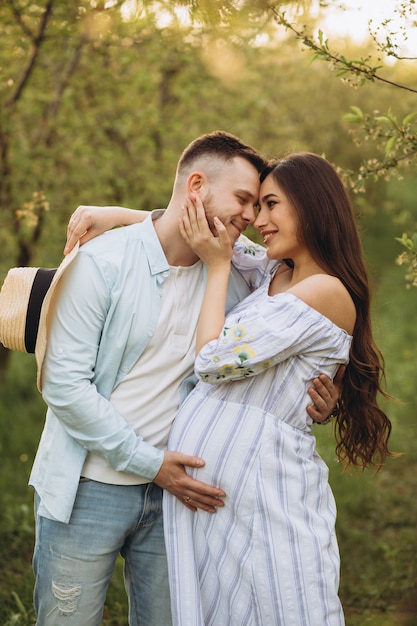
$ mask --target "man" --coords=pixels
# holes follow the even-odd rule
[[[162,523],[162,489],[167,489],[194,511],[198,506],[213,514],[223,503],[224,491],[188,477],[185,467],[202,467],[204,460],[165,450],[169,431],[179,405],[181,383],[193,370],[196,326],[204,290],[205,267],[183,240],[177,226],[186,194],[199,193],[205,204],[208,219],[219,216],[233,241],[254,219],[260,176],[265,160],[253,149],[228,133],[218,132],[203,136],[191,143],[180,158],[170,202],[164,213],[154,212],[141,224],[112,231],[84,245],[62,277],[51,318],[47,350],[41,374],[44,398],[49,407],[45,426],[29,482],[36,490],[35,605],[39,625],[61,624],[91,626],[100,624],[107,587],[119,552],[124,557],[126,587],[129,600],[129,623],[159,626],[170,623],[170,607]],[[229,307],[247,295],[250,289],[241,275],[232,270],[229,288]],[[334,400],[323,400],[323,417],[329,413]]]

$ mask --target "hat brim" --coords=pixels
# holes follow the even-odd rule
[[[42,371],[47,345],[49,320],[53,307],[53,301],[56,289],[63,274],[68,267],[77,255],[79,248],[79,243],[78,241],[69,254],[65,256],[62,262],[57,269],[54,275],[48,290],[47,291],[42,304],[39,320],[38,332],[35,347],[35,356],[37,364],[37,388],[42,392]]]

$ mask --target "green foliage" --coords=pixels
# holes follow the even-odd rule
[[[134,11],[122,18],[120,2],[104,8],[87,2],[65,3],[50,0],[34,5],[27,0],[16,0],[0,5],[0,16],[5,44],[0,50],[1,83],[0,94],[0,169],[5,175],[0,178],[0,272],[15,264],[55,264],[61,255],[66,221],[78,203],[121,204],[150,209],[167,203],[179,151],[196,135],[221,127],[233,131],[272,157],[293,149],[309,149],[323,153],[350,175],[358,170],[362,155],[373,152],[364,145],[359,153],[349,140],[348,127],[341,115],[347,103],[362,110],[367,106],[388,108],[393,98],[388,92],[347,92],[346,86],[329,80],[326,67],[307,66],[295,41],[278,37],[271,3],[253,1],[226,3],[188,2],[138,2]],[[18,217],[33,200],[34,194],[40,194],[51,209],[28,237],[27,224]],[[180,20],[178,10],[189,8],[191,21]],[[404,136],[413,132],[411,118],[401,128]],[[390,157],[399,150],[400,139],[390,144]]]
[[[376,179],[387,174],[388,170],[396,168],[401,160],[405,159],[409,161],[417,154],[417,128],[414,122],[417,113],[413,112],[407,114],[400,124],[390,108],[386,115],[370,114],[364,114],[360,108],[351,105],[351,113],[345,114],[345,119],[359,126],[361,132],[367,139],[382,140],[382,160],[374,159],[360,168],[357,180],[351,187],[356,191],[365,191],[364,184],[368,177]],[[285,13],[274,10],[277,21],[295,36],[305,47],[313,52],[310,62],[317,60],[325,61],[330,67],[336,71],[336,76],[341,77],[355,87],[361,87],[369,83],[380,82],[389,86],[394,89],[404,90],[413,94],[417,94],[417,89],[405,84],[401,84],[382,75],[379,70],[386,68],[381,62],[381,57],[374,61],[371,53],[365,57],[349,59],[343,54],[331,49],[328,39],[324,39],[323,33],[320,29],[316,39],[306,27],[300,30],[286,18]],[[391,42],[378,47],[383,50],[389,46],[391,56],[395,56]]]
[[[401,238],[396,238],[406,249],[406,251],[401,253],[397,258],[397,265],[407,265],[407,271],[405,277],[408,283],[408,285],[417,286],[417,233],[414,233],[411,238],[404,232]]]
[[[404,626],[416,623],[415,552],[415,399],[417,347],[414,292],[404,291],[403,269],[393,263],[400,245],[405,246],[407,272],[415,277],[416,240],[413,234],[394,239],[394,233],[412,233],[416,230],[414,156],[416,128],[415,93],[394,85],[416,84],[416,71],[411,64],[402,70],[399,63],[384,68],[365,45],[359,49],[349,42],[337,53],[322,34],[300,53],[300,37],[284,37],[277,15],[277,3],[250,0],[229,2],[186,1],[137,2],[136,10],[121,19],[121,2],[109,3],[13,0],[0,4],[1,37],[0,66],[0,273],[21,262],[52,267],[61,259],[67,219],[78,204],[118,204],[149,209],[167,204],[178,157],[187,143],[199,134],[221,128],[237,134],[272,158],[297,149],[320,152],[336,164],[352,190],[363,190],[353,197],[361,224],[365,250],[375,291],[374,318],[377,337],[386,359],[389,391],[400,400],[387,406],[394,425],[392,449],[406,452],[402,458],[391,460],[380,474],[341,474],[335,460],[330,428],[318,432],[320,450],[331,468],[331,479],[339,509],[338,528],[342,558],[341,591],[347,614],[347,626]],[[0,477],[0,560],[5,565],[0,572],[0,624],[33,624],[31,558],[33,543],[32,494],[26,484],[44,420],[45,407],[35,388],[35,360],[27,355],[13,354],[0,386],[0,451],[3,459]],[[127,623],[120,560],[108,594],[104,625]],[[191,20],[180,19],[180,11],[191,9]],[[308,64],[312,54],[325,62]],[[310,30],[295,28],[310,40]],[[330,66],[341,80],[331,79]],[[301,16],[309,24],[306,10]],[[396,171],[398,178],[386,179]]]
[[[395,168],[404,160],[410,164],[412,159],[417,152],[417,125],[416,121],[417,113],[409,113],[399,122],[390,107],[385,115],[365,114],[358,106],[350,106],[351,112],[343,116],[347,121],[358,126],[359,130],[351,132],[358,144],[365,138],[375,142],[379,151],[383,155],[379,160],[375,158],[368,160],[360,166],[356,178],[352,178],[350,186],[353,191],[365,192],[365,184],[371,176],[374,183],[385,177],[391,169]]]
[[[294,35],[297,40],[301,41],[304,47],[312,52],[310,62],[317,60],[323,61],[342,79],[355,88],[377,83],[388,85],[394,93],[403,91],[416,95],[417,89],[412,86],[414,82],[408,74],[406,83],[388,77],[389,70],[388,64],[382,61],[383,57],[394,59],[398,62],[416,60],[402,55],[396,38],[400,33],[406,39],[411,36],[406,29],[416,29],[414,0],[403,0],[392,10],[400,19],[400,26],[394,26],[391,19],[386,19],[376,30],[372,30],[372,19],[368,27],[373,45],[372,51],[365,56],[350,58],[335,49],[319,28],[316,37],[308,26],[298,27],[293,19],[288,19],[285,12],[278,4],[270,7],[278,24]],[[412,165],[417,154],[417,125],[415,121],[417,112],[409,110],[400,122],[389,107],[386,115],[380,115],[378,110],[365,114],[356,106],[350,106],[351,112],[345,115],[345,119],[359,127],[353,134],[358,146],[364,139],[376,142],[376,153],[369,159],[363,161],[357,172],[347,169],[341,170],[347,185],[354,192],[364,192],[369,179],[376,183],[381,177],[387,180],[393,173],[400,175],[400,162]],[[406,279],[409,285],[417,286],[417,273],[415,253],[407,243],[417,237],[415,232],[410,241],[407,235],[400,240],[409,250],[397,259],[398,264],[408,264]]]

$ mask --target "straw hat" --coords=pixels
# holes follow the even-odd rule
[[[63,260],[58,268],[51,269],[27,267],[10,268],[0,292],[0,341],[6,348],[28,353],[35,353],[37,365],[37,386],[41,392],[41,377],[42,365],[45,354],[47,341],[47,319],[55,290],[63,273],[78,253],[79,243],[73,249]]]

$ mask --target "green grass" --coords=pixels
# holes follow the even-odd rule
[[[417,488],[417,478],[415,472],[417,453],[409,453],[400,458],[390,460],[379,474],[354,470],[344,474],[331,457],[329,440],[319,448],[331,469],[331,483],[338,506],[338,517],[337,530],[342,561],[340,594],[345,611],[347,624],[351,626],[362,624],[393,624],[397,626],[417,623],[417,595],[416,536],[417,502],[415,496]]]

